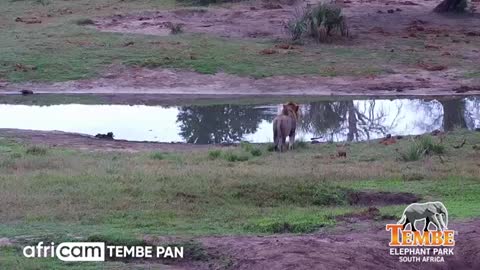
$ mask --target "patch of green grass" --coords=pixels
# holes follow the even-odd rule
[[[290,214],[278,216],[274,215],[275,216],[254,219],[248,220],[245,226],[245,230],[266,234],[289,233],[312,233],[320,228],[335,225],[335,220],[332,214],[312,213],[309,211],[301,211],[297,212],[293,212]]]
[[[305,206],[310,205],[324,206],[335,205],[343,205],[347,204],[347,198],[348,190],[344,188],[327,185],[298,184],[286,185],[259,183],[246,183],[233,187],[234,192],[233,195],[234,197],[245,201],[245,203],[253,203],[260,206],[272,206],[280,204]]]
[[[50,269],[61,270],[65,269],[72,270],[89,270],[112,269],[116,269],[120,270],[125,269],[129,269],[128,265],[120,262],[109,262],[93,263],[89,262],[75,263],[62,262],[56,258],[36,258],[38,259],[27,258],[23,256],[22,251],[19,247],[0,247],[0,268],[3,269],[35,270],[44,269]]]
[[[29,146],[0,138],[0,205],[9,205],[0,211],[0,236],[14,239],[22,244],[34,243],[38,240],[80,240],[95,239],[117,243],[137,243],[146,235],[185,236],[231,234],[266,234],[286,232],[299,233],[311,232],[326,226],[335,226],[336,216],[360,210],[348,204],[348,192],[362,190],[416,193],[426,201],[441,200],[447,207],[453,223],[462,218],[479,218],[480,184],[478,162],[475,158],[479,153],[468,145],[461,149],[449,148],[443,155],[443,162],[435,156],[406,163],[397,161],[395,147],[404,150],[412,143],[407,139],[399,140],[394,147],[381,145],[375,142],[350,143],[348,160],[330,159],[330,154],[337,152],[334,144],[313,145],[301,151],[289,151],[283,154],[265,154],[255,158],[240,147],[228,150],[249,155],[251,161],[234,163],[206,158],[212,149],[165,154],[165,160],[161,162],[150,159],[150,153],[85,152],[53,148],[44,156],[24,154]],[[464,138],[472,145],[480,144],[478,133],[460,130],[447,134],[444,145],[452,145]],[[379,207],[382,214],[400,217],[405,205]],[[412,181],[402,175],[419,175]],[[253,149],[267,146],[254,144]],[[62,266],[54,261],[53,268]],[[12,157],[16,152],[22,155]],[[175,160],[181,160],[180,166]],[[11,262],[3,265],[11,266]]]
[[[88,242],[104,242],[108,245],[129,246],[142,246],[147,245],[146,241],[145,240],[132,237],[129,235],[115,233],[113,234],[97,234],[89,236],[86,240]]]

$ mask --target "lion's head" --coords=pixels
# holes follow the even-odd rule
[[[291,102],[287,102],[289,103],[283,104],[282,113],[282,114],[287,115],[291,115],[293,114],[296,119],[298,119],[300,115],[299,112],[299,105],[296,105],[298,104]]]

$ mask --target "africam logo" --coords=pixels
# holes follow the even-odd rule
[[[406,207],[400,220],[397,224],[386,224],[386,230],[391,232],[390,246],[454,246],[454,231],[447,228],[448,222],[448,212],[445,206],[440,202],[427,202],[425,203],[414,203]],[[419,231],[416,222],[419,221],[425,221],[423,232]],[[437,230],[430,230],[431,226],[428,225],[434,225]],[[408,225],[410,225],[410,230],[406,230]]]

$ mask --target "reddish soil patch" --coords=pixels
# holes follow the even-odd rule
[[[340,216],[337,217],[336,220],[339,221],[351,223],[355,223],[360,221],[373,220],[377,220],[382,219],[382,217],[378,208],[374,207],[369,207],[368,209],[358,212],[354,212],[350,213]],[[383,219],[387,219],[385,216]],[[389,217],[390,220],[393,217]]]
[[[96,24],[97,28],[104,31],[121,32],[126,32],[159,35],[167,35],[170,33],[169,24],[182,24],[184,32],[215,34],[222,37],[244,37],[249,38],[280,37],[284,35],[285,31],[285,22],[291,17],[293,9],[285,9],[280,5],[270,5],[256,6],[240,5],[232,8],[213,8],[181,9],[170,11],[145,12],[137,14],[119,15],[97,20]]]
[[[387,205],[410,204],[419,201],[421,198],[414,194],[410,193],[400,192],[402,193],[380,192],[361,191],[359,192],[354,192],[349,194],[348,199],[350,205],[374,206],[381,205]]]
[[[338,227],[333,231],[327,231],[315,234],[298,236],[290,235],[279,235],[262,237],[256,236],[231,236],[207,237],[198,239],[210,252],[219,253],[232,260],[232,269],[246,269],[250,270],[263,269],[383,269],[479,269],[480,263],[477,256],[480,252],[480,219],[466,222],[451,222],[451,229],[458,231],[456,238],[456,246],[454,250],[455,256],[445,257],[445,263],[399,263],[397,256],[389,256],[389,233],[385,231],[385,224],[394,222],[361,222],[354,224],[345,224]]]
[[[182,9],[167,11],[146,12],[126,15],[117,15],[96,20],[96,27],[102,31],[125,32],[162,35],[169,35],[168,24],[179,24],[183,25],[185,32],[204,33],[225,37],[260,38],[283,38],[288,36],[285,25],[297,12],[306,6],[320,2],[317,0],[308,1],[292,1],[286,4],[254,2],[241,3],[225,8],[208,8]],[[365,41],[372,45],[371,40],[379,41],[380,45],[385,43],[384,35],[409,35],[413,37],[419,32],[430,34],[462,34],[466,32],[477,33],[480,29],[479,19],[476,15],[459,20],[431,12],[439,1],[420,1],[382,0],[375,1],[353,0],[336,2],[343,7],[343,10],[353,34],[359,42]]]

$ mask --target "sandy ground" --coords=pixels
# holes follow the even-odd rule
[[[199,33],[205,33],[223,37],[246,38],[287,38],[286,24],[294,15],[309,5],[314,5],[322,0],[281,0],[279,1],[251,1],[223,7],[207,8],[186,8],[167,11],[152,11],[129,14],[118,14],[105,18],[96,19],[95,27],[102,31],[136,33],[152,35],[169,35],[169,24],[182,24],[184,32]],[[384,44],[386,35],[405,34],[405,29],[420,18],[423,24],[428,25],[427,32],[433,28],[437,30],[446,29],[449,33],[460,32],[467,32],[480,30],[478,23],[480,19],[477,15],[463,20],[447,18],[432,12],[433,8],[441,1],[427,0],[412,1],[396,0],[337,0],[336,4],[342,7],[356,41],[360,43],[367,42],[377,38]]]
[[[220,73],[213,75],[198,74],[194,72],[163,69],[152,70],[143,68],[122,68],[116,67],[102,78],[48,84],[36,83],[14,84],[0,86],[0,94],[18,94],[22,90],[31,90],[35,93],[80,94],[153,94],[178,95],[203,95],[246,96],[258,95],[265,96],[299,96],[303,95],[316,96],[415,96],[448,95],[480,95],[480,84],[474,84],[469,80],[462,81],[457,78],[453,70],[433,72],[409,70],[404,73],[377,76],[373,78],[343,77],[293,76],[277,76],[260,79],[256,79]]]
[[[336,269],[463,269],[479,269],[480,265],[478,258],[480,251],[480,219],[461,222],[452,221],[449,228],[459,232],[455,239],[454,256],[445,256],[445,263],[398,263],[398,257],[389,255],[389,232],[385,231],[385,223],[396,223],[392,220],[377,222],[365,221],[340,225],[333,229],[309,235],[291,235],[287,234],[270,236],[232,236],[202,237],[197,239],[207,248],[208,253],[218,258],[228,258],[231,262],[231,269],[259,270],[264,269],[323,269],[327,270]],[[209,261],[209,263],[193,262],[177,265],[179,269],[217,269],[221,263]],[[160,243],[166,240],[163,238],[147,238],[152,243]]]

